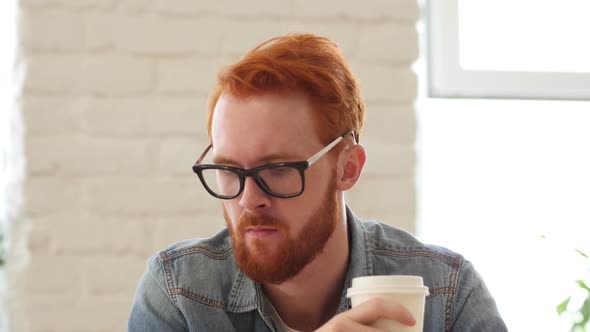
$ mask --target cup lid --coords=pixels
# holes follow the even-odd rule
[[[386,294],[420,294],[425,296],[429,295],[429,291],[428,287],[424,286],[411,286],[407,287],[386,287],[364,288],[348,288],[347,290],[346,297],[350,297],[358,295],[363,295]]]
[[[423,286],[423,279],[421,276],[409,275],[379,275],[377,276],[369,276],[359,277],[353,278],[352,283],[352,288],[364,288],[387,287],[410,287]]]

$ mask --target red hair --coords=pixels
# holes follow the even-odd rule
[[[270,93],[287,93],[297,91],[307,96],[317,115],[317,128],[320,139],[327,143],[347,131],[352,130],[358,141],[364,118],[365,106],[361,96],[359,85],[342,54],[335,43],[328,39],[310,34],[290,34],[271,39],[259,45],[247,53],[240,61],[221,70],[218,76],[218,80],[209,104],[208,129],[211,137],[211,123],[215,106],[220,96],[226,93],[239,98],[243,98]]]

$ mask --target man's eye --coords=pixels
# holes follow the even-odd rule
[[[281,167],[279,168],[274,168],[270,170],[270,174],[274,176],[281,176],[288,175],[290,172],[290,168]]]
[[[295,169],[288,167],[276,167],[278,168],[273,168],[263,171],[261,175],[263,176],[275,178],[281,178],[290,177],[294,175],[297,175],[297,171]]]

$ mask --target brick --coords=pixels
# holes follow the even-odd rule
[[[412,105],[398,105],[394,106],[378,105],[374,105],[368,104],[366,109],[365,120],[360,140],[363,144],[366,137],[367,140],[376,140],[389,143],[413,145],[416,138],[416,117]]]
[[[418,35],[415,26],[412,24],[402,25],[391,23],[382,24],[368,25],[361,27],[360,32],[360,37],[359,58],[362,60],[377,61],[391,63],[411,63],[418,58]]]
[[[83,121],[85,111],[91,102],[88,98],[72,98],[54,97],[32,96],[26,96],[22,98],[21,107],[24,117],[28,135],[51,134],[68,134],[79,133],[83,131]]]
[[[217,72],[225,63],[216,59],[192,59],[190,60],[177,60],[159,61],[157,67],[157,89],[160,91],[178,93],[176,92],[197,93],[206,96],[211,92],[216,82]]]
[[[154,177],[96,178],[89,180],[86,188],[89,199],[89,210],[99,216],[107,215],[134,216],[155,216],[205,212],[218,207],[218,202],[203,189],[196,176],[191,173],[189,165],[186,176],[178,177]]]
[[[290,31],[284,22],[273,20],[236,20],[226,19],[223,23],[223,34],[222,55],[241,57],[246,52],[263,42],[271,38],[288,33]]]
[[[415,160],[415,151],[413,145],[400,145],[378,140],[365,140],[364,143],[367,155],[367,160],[364,169],[364,174],[379,175],[410,176],[414,176]]]
[[[52,226],[53,222],[48,222],[45,220],[54,218],[56,217],[51,216],[44,216],[40,215],[42,216],[30,217],[30,228],[27,240],[27,248],[30,252],[35,253],[50,253],[52,249],[51,245],[52,241],[52,233],[53,229]]]
[[[133,293],[142,274],[146,268],[145,257],[125,256],[115,256],[113,257],[98,257],[86,258],[83,266],[84,270],[84,275],[90,295],[119,295],[126,294],[132,299]]]
[[[143,139],[97,138],[81,136],[63,135],[59,136],[29,136],[27,140],[28,170],[30,174],[58,174],[81,175],[108,174],[144,174],[154,169],[157,161],[157,147],[156,142]]]
[[[161,250],[177,242],[185,239],[200,238],[206,238],[214,235],[226,227],[222,212],[221,206],[214,206],[211,212],[206,213],[202,213],[184,216],[177,216],[169,218],[163,217],[158,220],[155,227],[156,240],[155,245],[156,250]]]
[[[71,215],[45,216],[36,217],[32,225],[33,242],[29,241],[29,247],[32,252],[38,252],[42,251],[54,253],[58,255],[84,256],[109,255],[135,255],[139,257],[143,257],[151,252],[146,244],[151,243],[153,224],[149,218],[109,217],[79,216]],[[38,240],[42,236],[43,243]]]
[[[319,22],[296,21],[296,22],[287,22],[285,30],[290,33],[310,33],[330,38],[332,40],[337,43],[338,47],[340,48],[347,59],[356,56],[359,51],[359,29],[358,25],[352,23],[335,21]]]
[[[98,11],[90,13],[86,16],[86,24],[85,29],[86,47],[91,50],[102,49],[114,49],[117,45],[117,33],[120,26],[120,17],[122,14],[110,12],[104,12]]]
[[[30,315],[23,309],[16,307],[14,301],[10,304],[12,308],[8,309],[8,313],[3,317],[4,321],[0,320],[0,328],[2,328],[2,331],[32,331],[30,326],[31,324],[28,320]],[[5,327],[10,325],[10,328]]]
[[[85,119],[85,127],[92,135],[121,136],[167,137],[174,136],[190,136],[200,140],[206,140],[208,136],[207,131],[207,106],[204,98],[168,97],[148,97],[144,98],[114,98],[98,100],[91,105]]]
[[[83,63],[83,73],[85,78],[83,86],[85,92],[107,95],[116,95],[134,93],[144,93],[150,90],[153,85],[153,65],[151,61],[135,57],[118,55],[103,55],[99,56],[91,56],[85,59]]]
[[[396,103],[413,102],[416,97],[417,85],[417,78],[415,73],[408,67],[399,67],[361,63],[350,63],[359,80],[361,85],[361,89],[368,103]]]
[[[67,211],[76,212],[83,208],[83,199],[82,195],[83,191],[79,180],[62,178],[55,176],[29,176],[25,182],[25,210],[28,215],[34,216],[44,214],[54,214],[60,212]]]
[[[6,310],[3,306],[3,309],[6,315],[4,316],[5,320],[0,322],[0,327],[5,331],[30,331],[30,323],[29,321],[30,317],[27,312],[25,302],[21,299],[24,294],[22,290],[12,289],[12,291],[3,296],[3,301],[10,304]],[[6,327],[10,323],[10,330]]]
[[[39,253],[32,255],[30,266],[25,274],[27,291],[35,292],[69,294],[73,294],[81,292],[82,288],[81,275],[81,261],[79,257],[73,256],[56,256]]]
[[[26,296],[26,307],[28,314],[28,318],[31,332],[61,331],[64,332],[87,332],[120,331],[125,330],[125,328],[121,328],[127,320],[131,304],[132,294],[123,294],[120,296],[84,296],[80,295],[76,297],[70,296],[51,296],[44,294],[30,294]]]
[[[20,0],[19,2],[23,7],[42,8],[53,8],[57,7],[81,9],[113,9],[117,0]]]
[[[413,177],[375,176],[367,176],[364,174],[354,188],[345,193],[346,200],[354,210],[370,210],[387,211],[393,214],[408,214],[412,215],[415,211],[415,186]]]
[[[232,1],[226,0],[224,1],[220,1],[220,5],[226,4],[222,7],[223,15],[227,16],[244,17],[254,17],[258,18],[263,17],[273,17],[271,18],[291,16],[292,10],[292,6],[291,1],[285,0],[258,0],[254,3],[247,1]]]
[[[189,0],[155,0],[154,7],[157,11],[168,14],[173,14],[185,16],[197,16],[212,15],[230,17],[248,18],[253,17],[257,18],[264,17],[270,17],[274,18],[290,16],[292,12],[292,6],[290,1],[257,0],[255,3],[249,2],[237,2],[229,0],[224,0],[201,2],[197,2]]]
[[[343,5],[341,1],[335,0],[330,0],[318,2],[311,4],[309,0],[294,0],[294,13],[295,17],[315,19],[326,19],[343,18],[369,20],[379,20],[390,19],[400,21],[408,21],[413,22],[417,20],[420,14],[418,4],[416,0],[379,0],[357,1],[350,1]]]
[[[56,10],[21,10],[19,19],[20,25],[20,36],[25,50],[58,51],[63,51],[80,50],[84,48],[84,17],[78,13],[71,11],[58,9]]]
[[[177,18],[173,19],[154,15],[127,15],[120,13],[113,14],[109,13],[95,13],[89,17],[87,31],[88,47],[92,49],[99,48],[107,48],[111,47],[123,51],[137,54],[158,55],[183,55],[196,53],[201,54],[218,54],[220,47],[221,33],[220,29],[211,29],[211,27],[220,25],[217,19],[210,17],[188,18]]]
[[[153,66],[150,61],[122,55],[102,55],[98,56],[88,55],[84,56],[76,55],[36,55],[28,57],[27,66],[27,73],[24,84],[25,91],[31,93],[86,93],[115,95],[146,92],[151,88],[153,79]]]
[[[96,234],[101,234],[94,243],[94,247],[91,250],[97,249],[104,253],[116,255],[126,255],[144,258],[154,254],[153,244],[155,224],[154,218],[148,216],[144,216],[140,218],[135,218],[124,216],[115,216],[111,217],[99,216],[90,216],[87,221],[93,224],[96,229]],[[58,247],[58,253],[60,248]]]
[[[209,145],[209,140],[198,140],[190,138],[171,138],[169,139],[164,139],[159,141],[160,146],[159,165],[160,170],[165,174],[184,175],[192,174],[191,167],[205,148]]]
[[[153,4],[153,0],[126,0],[118,3],[118,12],[129,13],[136,15],[150,13],[152,10]]]
[[[27,74],[24,78],[24,90],[27,92],[65,92],[79,90],[81,86],[82,78],[82,57],[73,55],[36,55],[27,57]]]
[[[154,9],[160,12],[170,14],[193,15],[198,14],[202,15],[209,14],[216,14],[222,9],[225,2],[224,0],[216,1],[205,1],[183,0],[154,0]],[[235,3],[231,4],[235,6]]]

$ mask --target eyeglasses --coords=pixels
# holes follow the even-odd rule
[[[205,189],[213,196],[220,199],[232,199],[240,195],[244,189],[246,177],[252,177],[257,185],[267,194],[274,197],[283,198],[289,198],[298,196],[303,193],[305,186],[305,180],[304,171],[312,165],[346,137],[352,134],[355,141],[354,131],[348,131],[334,140],[328,145],[305,161],[274,163],[260,166],[250,169],[244,169],[225,165],[211,164],[200,164],[213,145],[209,145],[201,155],[193,166],[193,172],[197,174]]]

